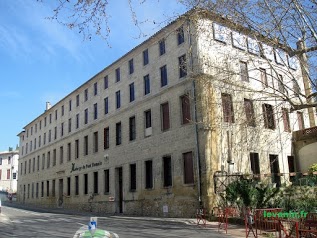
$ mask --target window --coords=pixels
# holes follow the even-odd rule
[[[32,172],[35,172],[35,156],[33,159],[33,167]],[[50,153],[49,151],[48,153]],[[21,165],[22,165],[22,164],[21,163]]]
[[[131,191],[135,191],[136,189],[136,164],[130,164],[130,189]]]
[[[166,65],[164,65],[164,66],[160,68],[161,78],[161,87],[166,86],[168,84],[167,71]]]
[[[289,132],[291,131],[290,126],[289,114],[288,109],[284,108],[282,108],[282,114],[283,120],[284,130],[285,132]]]
[[[304,121],[303,114],[302,112],[297,112],[298,127],[300,131],[301,130],[305,129]]]
[[[71,143],[68,143],[67,146],[67,161],[71,161]]]
[[[242,50],[246,50],[247,46],[246,36],[240,33],[232,31],[232,45],[237,48]]]
[[[7,169],[7,178],[9,181],[11,173],[10,169]]]
[[[215,23],[213,23],[213,29],[214,39],[221,42],[225,43],[228,41],[229,35],[229,31],[230,33],[229,29],[223,26],[219,25]]]
[[[132,74],[134,71],[134,63],[132,58],[130,61],[129,59],[129,74]]]
[[[78,95],[76,95],[76,107],[80,106],[79,105],[79,102],[80,96]]]
[[[148,64],[149,62],[149,58],[148,49],[147,49],[143,51],[143,64],[144,66]]]
[[[84,94],[85,101],[89,100],[88,99],[88,89],[85,89]]]
[[[93,137],[94,135],[94,152],[97,153],[98,151],[98,132],[94,132]]]
[[[181,78],[186,76],[187,74],[187,66],[186,55],[183,55],[178,58],[179,60],[179,77]]]
[[[271,129],[275,129],[275,126],[274,113],[272,105],[267,104],[263,104],[262,107],[263,109],[264,123],[265,128]]]
[[[146,189],[150,189],[153,188],[153,173],[152,160],[147,160],[149,161],[145,161],[145,187]]]
[[[47,168],[49,168],[51,163],[50,154],[50,150],[47,154]],[[33,170],[34,168],[34,164],[33,165]],[[34,160],[32,161],[34,162]],[[34,158],[33,157],[33,159],[34,159]]]
[[[250,153],[250,160],[251,170],[253,174],[258,175],[260,174],[259,156],[258,153]]]
[[[95,103],[94,106],[94,119],[95,121],[98,117],[98,110],[97,103]]]
[[[221,95],[222,99],[222,103],[223,113],[224,122],[234,123],[234,114],[232,100],[231,95],[229,94],[222,93]]]
[[[58,139],[57,138],[57,127],[54,127],[54,140]]]
[[[67,177],[67,196],[70,196],[71,194],[71,178],[69,177]]]
[[[120,80],[120,68],[118,68],[115,70],[116,78],[116,82],[119,82]]]
[[[2,158],[0,158],[0,165],[2,165]]]
[[[295,160],[294,156],[287,156],[288,160],[288,163],[289,173],[293,173],[296,172],[295,165]]]
[[[149,75],[145,75],[147,76],[144,76],[144,95],[146,95],[150,93],[150,80]]]
[[[69,100],[69,111],[73,110],[72,109],[72,100]]]
[[[2,170],[0,168],[0,181],[2,178]]]
[[[283,81],[283,76],[279,74],[278,77],[278,90],[282,93],[286,92],[285,91],[285,89]]]
[[[104,106],[105,114],[108,114],[109,110],[109,106],[108,97],[104,98]]]
[[[279,167],[279,163],[278,156],[276,155],[271,155],[270,153],[269,157],[270,165],[270,171],[272,175],[271,176],[272,183],[275,183],[276,185],[276,187],[280,187],[281,183],[281,179],[279,175],[280,172]]]
[[[41,185],[41,197],[44,197],[44,183],[42,180]]]
[[[71,125],[72,127],[71,122],[72,121],[70,117],[68,120],[68,133],[72,132],[71,131]]]
[[[104,171],[104,187],[105,185],[104,189],[104,193],[106,194],[110,192],[110,182],[109,169],[105,170]]]
[[[161,105],[161,121],[162,131],[168,130],[170,127],[169,110],[169,105],[167,101],[166,103],[162,104]]]
[[[62,122],[61,125],[61,138],[64,134],[64,122]]]
[[[96,81],[94,84],[94,95],[96,96],[98,93],[98,86]]]
[[[240,61],[240,76],[242,81],[249,82],[248,70],[247,63],[242,61]]]
[[[117,109],[121,107],[121,103],[120,90],[116,92],[116,107]]]
[[[104,78],[104,89],[107,89],[109,87],[108,82],[108,76],[107,74]]]
[[[172,186],[172,170],[171,157],[169,156],[164,156],[163,159],[163,186],[166,187]]]
[[[54,149],[53,152],[53,164],[51,165],[55,166],[56,164],[56,160],[57,156],[56,149]],[[39,158],[37,159],[39,160]],[[39,162],[40,161],[38,161],[38,162]]]
[[[135,116],[131,117],[129,119],[129,140],[132,141],[136,139],[136,123]]]
[[[246,118],[246,122],[248,126],[253,126],[254,128],[255,124],[255,117],[254,112],[253,103],[252,101],[248,99],[244,99],[244,105]]]
[[[28,163],[29,168],[28,169],[28,173],[31,173],[31,159],[29,159],[29,165]]]
[[[134,101],[135,99],[134,84],[135,83],[131,83],[129,86],[130,98],[130,102]]]
[[[178,27],[177,34],[177,41],[178,45],[182,44],[185,40],[184,32],[183,27],[183,26],[179,28]]]
[[[79,157],[79,140],[77,140],[79,139],[75,140],[75,159],[78,159]]]
[[[165,46],[165,39],[161,39],[163,40],[159,41],[159,54],[160,56],[164,54],[165,54],[166,51]]]
[[[79,114],[76,114],[76,129],[80,128],[79,127]]]
[[[42,170],[44,170],[45,166],[45,154],[42,154]]]
[[[52,196],[55,197],[55,180],[56,179],[52,180]]]
[[[84,121],[86,125],[88,122],[88,109],[89,108],[85,109],[84,114],[84,119],[85,117]]]
[[[262,68],[260,68],[260,79],[262,84],[264,88],[268,87],[268,83],[266,70]]]
[[[191,118],[190,113],[190,106],[189,95],[187,94],[182,96],[181,97],[181,106],[182,120],[182,124],[186,124],[190,122]]]
[[[94,190],[94,194],[98,194],[98,189],[99,191],[98,186],[99,188],[98,184],[99,186],[98,181],[98,172],[95,172],[93,173],[94,177],[94,185],[93,186]]]
[[[60,149],[60,164],[63,164],[64,157],[64,153],[63,146],[61,146]]]
[[[49,130],[48,142],[51,142],[51,130]]]
[[[145,128],[150,128],[151,126],[151,110],[147,110],[146,112],[145,110]]]
[[[108,149],[109,147],[109,127],[105,128],[104,129],[104,149]]]
[[[45,146],[46,142],[46,133],[44,133],[43,138],[43,143]]]
[[[39,183],[36,183],[36,197],[37,199],[39,195],[38,190],[39,192]]]
[[[79,195],[79,176],[75,176],[75,195]]]
[[[84,139],[84,155],[88,155],[88,136],[85,136]]]
[[[84,194],[88,194],[88,174],[84,174]]]
[[[121,138],[122,135],[121,134],[121,128],[122,130],[121,126],[121,122],[117,123],[116,124],[116,145],[120,145],[122,141],[121,140],[122,136]]]
[[[186,152],[188,153],[183,153],[184,171],[184,183],[187,184],[193,184],[194,182],[194,176],[193,161],[193,157],[192,152]]]

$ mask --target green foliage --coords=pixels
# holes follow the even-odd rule
[[[247,207],[262,208],[267,206],[270,201],[277,193],[279,189],[270,187],[270,185],[261,184],[256,181],[249,179],[242,179],[234,181],[227,186],[226,193],[223,197],[230,205],[236,205],[241,208],[242,206]]]
[[[281,189],[281,191],[277,194],[273,200],[272,206],[274,207],[278,207],[283,209],[286,211],[303,211],[301,210],[308,212],[315,211],[317,208],[317,200],[316,198],[317,188],[313,188],[308,186],[288,186],[290,187],[285,187]]]
[[[309,172],[310,173],[317,172],[317,163],[314,164],[309,167],[308,173]]]
[[[314,164],[309,167],[308,173],[309,173],[307,180],[308,178],[308,185],[311,186],[316,186],[317,184],[317,175],[315,174],[313,174],[313,172],[317,172],[317,163]]]

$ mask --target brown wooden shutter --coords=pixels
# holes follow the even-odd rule
[[[184,164],[184,182],[185,184],[189,184],[194,183],[194,179],[193,164],[192,152],[188,152],[183,154]]]
[[[191,119],[190,114],[190,105],[189,96],[187,95],[185,95],[181,97],[182,105],[182,123],[185,124],[189,123]]]
[[[165,103],[161,105],[162,107],[162,121],[163,125],[162,126],[162,130],[166,130],[170,128],[169,113],[169,107],[168,103]]]

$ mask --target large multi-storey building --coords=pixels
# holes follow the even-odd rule
[[[202,11],[195,12],[191,11],[173,22],[111,64],[53,106],[48,105],[45,112],[26,125],[20,134],[19,185],[18,198],[21,202],[46,206],[82,209],[102,212],[147,215],[192,216],[200,204],[208,208],[215,206],[214,183],[213,177],[216,171],[236,173],[272,174],[271,182],[279,184],[285,179],[276,175],[293,170],[294,157],[291,146],[291,131],[300,129],[309,124],[308,113],[304,110],[290,113],[290,106],[282,96],[296,97],[304,88],[300,66],[297,59],[287,57],[285,53],[261,38],[261,42],[246,31],[237,32],[234,25],[228,20],[214,14]]]
[[[10,147],[8,151],[6,151],[0,152],[0,191],[3,191],[11,193],[15,193],[17,190],[17,178],[18,166],[19,152],[18,150],[14,150]]]

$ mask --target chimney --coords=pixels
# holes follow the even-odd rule
[[[50,109],[51,107],[51,106],[50,102],[46,102],[46,111]]]

